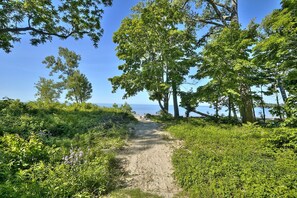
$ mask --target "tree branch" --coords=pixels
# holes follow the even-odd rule
[[[196,21],[207,24],[211,24],[216,26],[223,27],[226,25],[222,24],[221,24],[217,22],[215,22],[211,20],[199,19],[195,19]]]
[[[184,9],[187,3],[189,3],[190,0],[185,0],[185,2],[183,4],[182,9]]]
[[[218,2],[214,2],[214,4],[216,4],[218,6],[223,8],[227,10],[231,13],[232,13],[232,8],[231,8],[224,4],[222,4]]]
[[[217,29],[213,28],[211,29],[197,41],[197,45],[200,46],[204,43],[205,43],[207,38],[211,36],[213,34],[217,33],[215,30]]]
[[[222,14],[218,8],[216,4],[213,0],[206,0],[213,8],[215,12],[220,19],[224,25],[225,26],[227,26],[228,25],[226,21],[222,15]]]
[[[204,43],[205,43],[207,38],[213,33],[209,32],[208,33],[204,35],[197,41],[197,45],[200,46]]]
[[[79,33],[84,34],[89,32],[84,31],[84,32],[73,31],[68,34],[65,35],[65,34],[52,33],[44,31],[31,27],[30,28],[30,23],[28,27],[17,28],[19,27],[13,28],[6,28],[0,29],[0,34],[2,33],[13,32],[11,33],[16,33],[28,31],[32,31],[42,35],[56,36],[63,39],[66,39],[75,33]]]

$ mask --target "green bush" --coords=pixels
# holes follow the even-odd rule
[[[35,134],[31,134],[27,141],[18,135],[12,134],[5,134],[4,136],[0,138],[0,147],[3,156],[2,161],[3,162],[9,165],[12,170],[25,169],[29,167],[35,163],[41,161],[48,161],[50,153],[51,153],[51,148],[44,145],[38,138]]]
[[[269,138],[266,139],[267,144],[273,149],[282,149],[280,148],[287,149],[292,149],[293,152],[297,153],[297,129],[281,128],[276,128],[278,129],[274,129]]]
[[[175,151],[173,156],[173,160],[175,171],[175,176],[179,184],[188,192],[190,197],[297,197],[297,157],[294,152],[296,147],[292,146],[297,134],[290,130],[275,129],[275,132],[271,133],[269,129],[261,128],[251,124],[245,125],[243,127],[227,125],[201,124],[197,121],[188,120],[188,123],[182,123],[169,127],[168,130],[176,137],[184,140],[184,147]],[[277,137],[281,137],[281,142]]]
[[[1,197],[91,197],[97,197],[110,191],[117,185],[118,170],[115,161],[114,151],[124,146],[124,140],[129,134],[128,130],[125,124],[135,119],[128,111],[112,108],[103,108],[90,104],[60,104],[58,103],[48,104],[37,102],[22,103],[17,100],[0,101],[0,193]]]
[[[297,95],[291,95],[287,100],[285,106],[285,110],[287,114],[287,117],[284,122],[284,126],[293,127],[297,127]]]

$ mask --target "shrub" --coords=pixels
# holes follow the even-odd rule
[[[19,169],[24,169],[28,168],[35,163],[41,161],[48,161],[49,159],[49,155],[51,151],[50,147],[45,146],[38,138],[35,134],[31,134],[28,139],[29,140],[22,139],[19,135],[15,134],[5,134],[4,136],[0,138],[0,148],[2,152],[3,158],[2,157],[2,162],[8,164],[12,170],[16,171]]]
[[[190,197],[297,197],[297,157],[294,153],[296,147],[293,146],[295,141],[296,133],[287,129],[277,129],[272,133],[267,129],[261,128],[252,124],[244,125],[243,127],[227,125],[202,124],[188,119],[188,123],[182,123],[171,126],[168,129],[174,136],[183,140],[185,145],[174,152],[173,161],[175,170],[174,174],[178,182],[188,193]]]
[[[119,109],[109,108],[101,108],[95,105],[85,103],[81,104],[65,104],[53,103],[53,104],[37,102],[22,103],[18,101],[9,100],[0,102],[0,194],[2,198],[9,197],[97,197],[112,190],[116,186],[118,174],[117,167],[115,162],[114,151],[120,148],[124,145],[124,139],[129,135],[128,130],[125,124],[134,119],[130,113]]]
[[[282,128],[277,128],[273,130],[273,131],[270,135],[270,137],[266,139],[266,143],[273,149],[277,148],[278,149],[282,149],[280,148],[287,149],[292,149],[293,151],[293,152],[297,153],[297,131],[296,129]]]

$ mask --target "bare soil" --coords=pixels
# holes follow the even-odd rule
[[[124,150],[120,152],[119,157],[123,162],[125,171],[127,174],[125,177],[126,188],[131,189],[138,188],[143,191],[152,193],[166,198],[170,198],[180,192],[180,189],[177,187],[173,178],[173,169],[171,159],[173,151],[173,147],[178,143],[171,139],[168,133],[160,130],[160,124],[145,119],[139,116],[136,117],[140,122],[131,127],[134,130],[135,136],[128,142],[128,146]]]

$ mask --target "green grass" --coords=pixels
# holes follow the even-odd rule
[[[139,189],[122,189],[124,190],[119,190],[112,193],[107,197],[114,198],[161,198],[161,197],[150,193],[144,192],[143,192]]]
[[[0,101],[0,194],[2,198],[9,197],[93,197],[100,196],[112,191],[117,187],[118,177],[120,174],[115,157],[116,151],[122,147],[125,143],[125,139],[130,135],[127,124],[135,120],[131,114],[123,109],[119,108],[101,108],[91,104],[71,105],[61,104],[57,103],[53,104],[46,104],[33,102],[27,103],[23,103],[19,101],[9,100],[11,101]]]
[[[251,125],[245,125],[241,127],[228,125],[217,125],[197,120],[191,120],[187,122],[180,121],[178,124],[172,124],[167,129],[177,138],[184,140],[185,144],[183,148],[176,150],[173,157],[173,161],[175,170],[175,176],[178,182],[189,195],[189,197],[297,197],[297,158],[296,154],[297,136],[296,129],[266,129]]]

